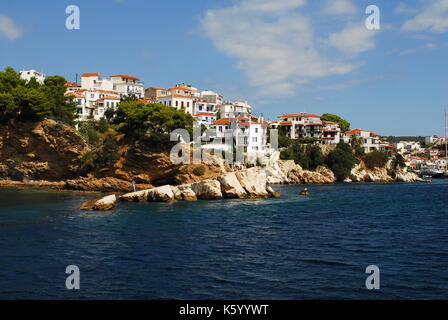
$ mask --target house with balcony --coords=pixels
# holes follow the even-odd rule
[[[132,76],[121,74],[114,75],[107,77],[98,73],[83,73],[81,80],[81,88],[89,90],[100,90],[117,92],[121,97],[129,96],[130,95],[134,95],[138,98],[144,98],[144,86],[140,79]]]
[[[268,123],[261,118],[251,117],[236,117],[232,118],[223,118],[219,119],[212,124],[211,127],[214,132],[215,141],[220,139],[224,146],[226,137],[231,137],[233,142],[232,147],[235,150],[242,150],[244,155],[245,161],[251,162],[255,162],[257,158],[263,157],[267,153],[271,151],[267,142]]]
[[[110,80],[112,83],[112,91],[115,91],[119,93],[121,97],[129,96],[134,95],[138,98],[144,98],[144,86],[143,82],[141,82],[139,78],[133,76],[122,74],[118,74],[110,76]]]
[[[217,106],[217,111],[221,112],[220,113],[222,118],[228,118],[247,117],[251,114],[252,110],[252,108],[248,103],[247,101],[226,101],[221,105]]]
[[[200,113],[196,113],[193,117],[195,119],[200,123],[198,124],[205,125],[208,129],[217,119],[217,117],[215,113],[205,112],[198,112]]]
[[[278,117],[278,121],[271,123],[271,127],[276,127],[283,131],[290,139],[315,139],[316,143],[329,144],[334,144],[340,142],[340,135],[341,131],[338,124],[334,122],[321,120],[321,117],[317,115],[303,112],[305,113],[289,114],[285,114]]]
[[[357,129],[352,129],[354,130],[347,131],[343,133],[343,141],[347,143],[352,143],[353,139],[357,139],[361,141],[360,142],[362,147],[366,153],[376,150],[381,150],[381,145],[380,136],[373,132],[367,130]]]

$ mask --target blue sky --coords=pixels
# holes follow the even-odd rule
[[[183,1],[135,0],[55,1],[49,0],[33,1],[3,0],[0,4],[0,67],[12,66],[18,70],[33,68],[44,72],[48,75],[60,74],[73,82],[76,73],[97,72],[107,75],[121,73],[131,74],[142,79],[146,86],[169,87],[177,83],[186,82],[202,89],[210,89],[222,93],[227,99],[247,99],[253,105],[255,114],[263,113],[266,119],[275,119],[278,114],[306,111],[318,114],[335,113],[349,120],[354,128],[369,129],[384,135],[418,135],[443,134],[443,109],[448,106],[448,0],[415,0],[411,1],[369,0],[318,0],[231,0]],[[380,30],[367,30],[364,25],[366,7],[371,4],[378,5],[382,24]],[[65,8],[72,4],[78,5],[81,12],[81,30],[67,30]]]

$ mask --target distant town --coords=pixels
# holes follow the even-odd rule
[[[77,113],[78,121],[97,120],[104,118],[107,110],[111,108],[117,108],[122,99],[129,96],[133,96],[143,103],[158,103],[181,110],[189,114],[202,125],[213,132],[217,138],[223,138],[226,131],[231,129],[239,132],[238,139],[236,143],[244,147],[245,152],[257,154],[270,152],[271,148],[268,137],[269,128],[279,129],[288,139],[300,139],[315,144],[337,144],[341,141],[351,143],[356,139],[366,153],[376,150],[387,152],[392,151],[402,155],[408,170],[433,175],[444,172],[447,168],[446,151],[446,137],[434,136],[428,136],[421,140],[391,141],[377,133],[367,130],[358,128],[344,131],[337,122],[331,121],[319,115],[303,112],[279,115],[275,121],[268,121],[261,117],[252,116],[252,107],[247,101],[233,100],[225,100],[223,96],[215,91],[198,89],[189,84],[183,83],[177,84],[170,88],[150,87],[145,88],[143,83],[139,78],[124,74],[105,76],[98,73],[82,73],[81,78],[81,83],[71,82],[66,82],[66,96],[71,96],[77,105]],[[28,81],[34,77],[39,83],[43,83],[46,75],[36,70],[21,70],[20,77]]]

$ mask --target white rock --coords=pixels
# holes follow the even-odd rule
[[[223,197],[221,190],[221,187],[219,181],[215,180],[208,179],[202,181],[191,184],[191,188],[196,195],[197,199],[209,200],[222,199]]]
[[[225,198],[244,198],[248,196],[247,192],[244,189],[241,185],[234,172],[231,172],[217,178],[221,186],[221,189],[222,193]]]

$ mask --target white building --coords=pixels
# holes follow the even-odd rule
[[[44,84],[45,76],[45,74],[41,72],[37,71],[33,69],[34,70],[24,70],[20,71],[20,77],[28,82],[34,77],[38,83],[43,84]]]
[[[318,143],[329,144],[335,144],[340,142],[340,137],[341,131],[338,124],[334,122],[321,120],[320,116],[314,114],[304,113],[299,113],[297,114],[285,114],[278,117],[278,121],[273,123],[272,126],[277,127],[284,131],[287,136],[292,139],[298,139],[311,138],[318,139]]]
[[[231,102],[225,102],[221,105],[217,106],[217,111],[219,111],[221,115],[222,118],[248,117],[251,113],[252,111],[252,107],[246,102],[248,101],[235,101]]]
[[[268,123],[262,119],[260,119],[253,117],[237,117],[235,118],[222,118],[214,122],[211,126],[215,131],[215,137],[222,140],[224,144],[225,142],[226,135],[229,135],[233,137],[233,148],[241,148],[245,156],[245,161],[255,162],[257,158],[263,157],[266,153],[270,151],[267,141],[267,133]]]
[[[354,138],[356,138],[360,139],[362,147],[366,153],[370,152],[374,150],[380,150],[380,142],[379,135],[373,132],[365,130],[358,129],[354,129],[343,133],[343,141],[347,143],[351,143]]]
[[[66,95],[72,97],[77,104],[77,108],[78,120],[83,121],[90,119],[99,120],[105,117],[105,112],[110,108],[116,109],[121,99],[118,93],[112,91],[100,90],[90,90],[83,89],[73,92],[67,92]]]
[[[194,98],[190,95],[184,95],[171,93],[168,95],[159,97],[157,101],[158,103],[163,104],[167,106],[174,107],[179,110],[181,110],[192,115],[195,113],[193,112],[194,106]]]
[[[118,92],[121,97],[129,96],[130,95],[134,95],[138,98],[144,98],[144,84],[140,80],[140,79],[132,76],[120,74],[114,75],[108,78],[98,73],[83,73],[82,76],[81,85],[82,89],[93,90],[101,90]]]
[[[438,144],[445,143],[445,137],[435,136],[429,136],[425,137],[425,143],[426,145],[431,144]]]
[[[138,98],[144,98],[144,86],[143,82],[141,82],[139,78],[133,76],[120,74],[110,76],[110,80],[112,83],[112,90],[118,92],[122,97],[131,95],[135,95]]]
[[[217,105],[221,105],[223,102],[223,96],[213,91],[209,90],[206,90],[202,91],[200,95],[201,95],[202,99],[210,103]]]
[[[205,112],[199,112],[201,113],[197,113],[192,117],[195,119],[201,124],[205,125],[207,128],[211,126],[217,119],[216,120],[216,115],[215,113]]]
[[[66,92],[75,92],[81,89],[81,85],[77,83],[73,82],[66,82],[65,87],[66,85]]]

